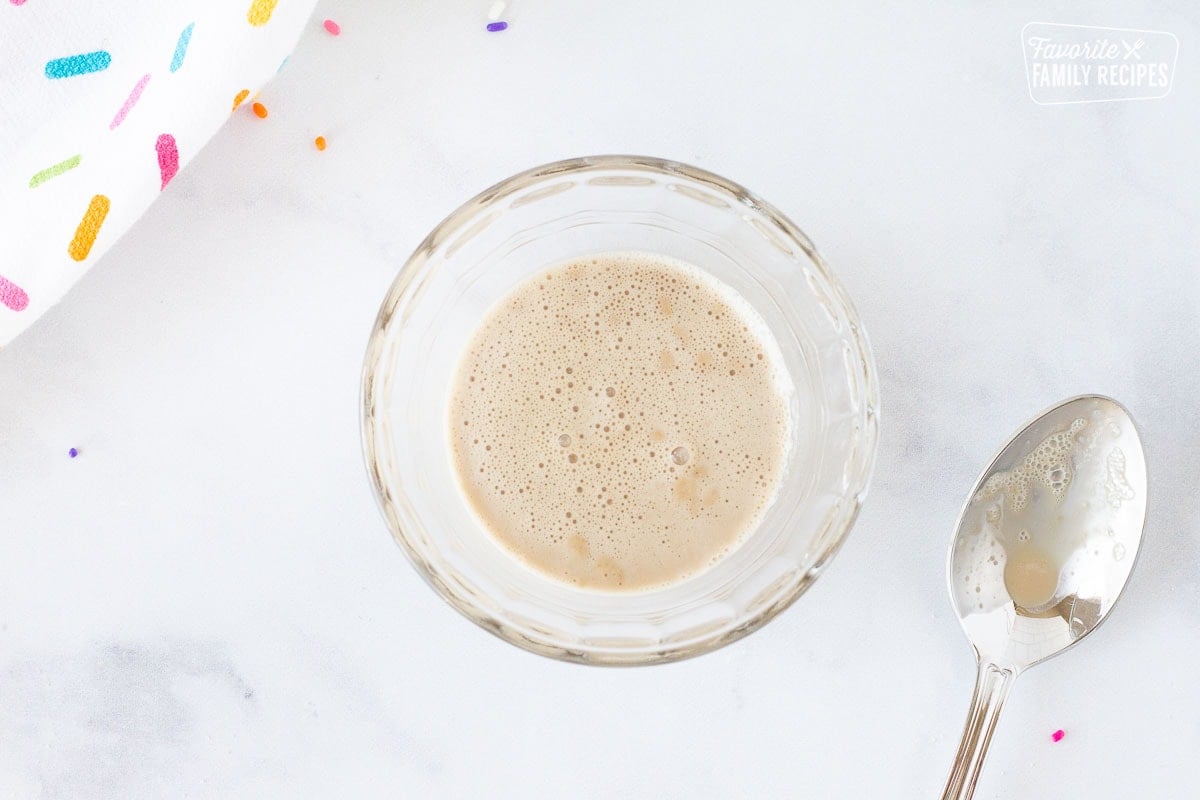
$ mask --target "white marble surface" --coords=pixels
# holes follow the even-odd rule
[[[1185,797],[1199,781],[1200,550],[1197,511],[1200,176],[1195,14],[1139,2],[1073,11],[1067,3],[951,4],[887,14],[836,4],[517,1],[505,34],[483,33],[487,1],[339,2],[318,9],[344,26],[337,40],[314,26],[264,99],[268,121],[239,113],[153,209],[57,309],[0,354],[0,798],[299,798],[356,797],[916,798],[937,796],[949,765],[970,694],[974,663],[945,596],[943,556],[963,496],[992,451],[1028,416],[1064,396],[1095,390],[1121,398],[1142,422],[1154,486],[1144,552],[1124,601],[1108,624],[1070,654],[1023,675],[1000,723],[979,798]],[[402,260],[440,217],[478,189],[532,164],[592,152],[641,152],[689,161],[746,183],[799,221],[840,273],[867,323],[883,378],[884,426],[872,496],[844,550],[809,595],[764,630],[720,652],[670,667],[609,671],[552,663],[505,645],[460,618],[420,581],[382,528],[360,462],[356,400],[361,351],[379,299]],[[1164,101],[1040,108],[1027,96],[1018,32],[1031,19],[1170,30],[1182,41],[1174,92]],[[330,139],[325,154],[310,147],[318,132]]]

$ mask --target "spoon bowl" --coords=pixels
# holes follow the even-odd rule
[[[1009,441],[983,473],[962,509],[948,556],[947,575],[952,604],[980,663],[975,694],[954,767],[942,800],[971,798],[1001,706],[1018,673],[1067,649],[1093,631],[1109,614],[1125,587],[1139,551],[1146,514],[1148,485],[1144,453],[1136,425],[1126,409],[1111,398],[1093,395],[1069,399],[1038,416]]]

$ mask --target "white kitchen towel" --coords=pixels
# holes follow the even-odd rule
[[[0,0],[0,346],[6,344],[61,298],[82,274],[132,225],[234,111],[252,103],[257,90],[279,70],[312,12],[314,0],[7,0]]]

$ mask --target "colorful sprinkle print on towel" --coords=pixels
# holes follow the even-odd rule
[[[106,70],[110,66],[112,58],[109,52],[101,50],[92,52],[52,59],[45,64],[44,73],[48,79],[62,79]]]
[[[21,288],[0,275],[0,304],[13,311],[22,311],[28,304],[29,299],[27,294]]]
[[[317,0],[124,0],[118,4],[99,0],[0,0],[0,73],[0,197],[5,224],[0,225],[0,347],[4,346],[59,300],[172,182],[192,157],[229,118],[230,103],[267,112],[257,95],[286,58],[309,23]],[[236,135],[264,135],[247,127]]]

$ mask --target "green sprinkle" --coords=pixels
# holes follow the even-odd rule
[[[29,181],[29,188],[34,188],[45,182],[74,168],[79,165],[82,156],[78,154],[59,163],[37,172]]]

